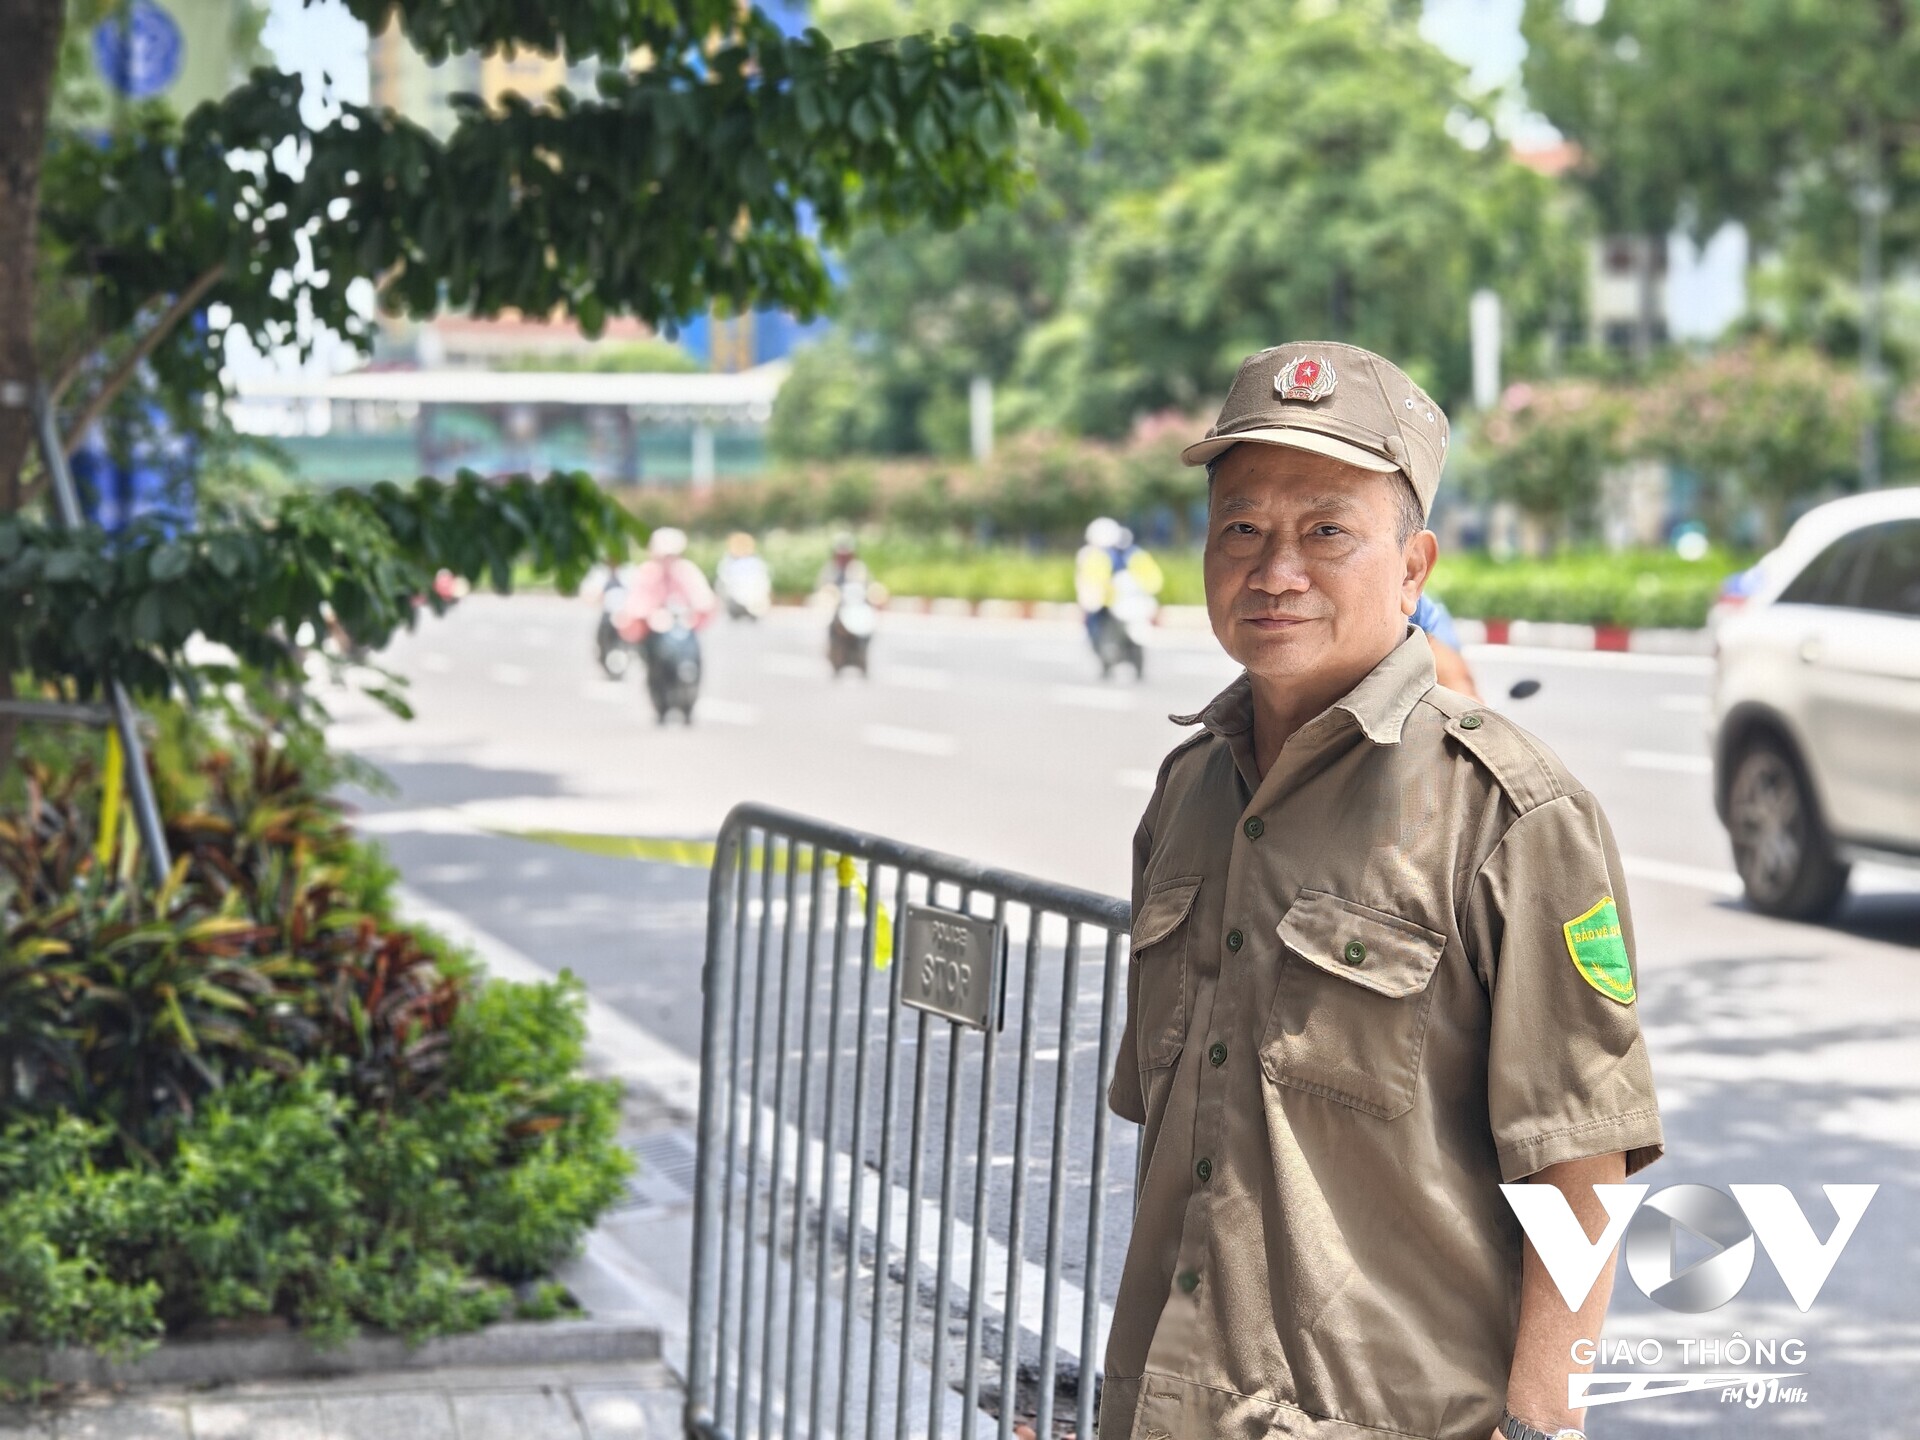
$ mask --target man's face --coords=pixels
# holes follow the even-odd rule
[[[1424,530],[1403,545],[1398,538],[1397,475],[1372,472],[1295,449],[1245,442],[1225,452],[1213,479],[1205,554],[1205,582],[1211,626],[1227,652],[1257,678],[1302,682],[1346,680],[1364,674],[1401,640],[1434,556],[1434,538]]]

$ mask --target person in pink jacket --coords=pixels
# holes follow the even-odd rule
[[[687,610],[690,627],[701,630],[714,616],[718,602],[713,590],[700,568],[685,556],[687,535],[675,527],[656,528],[649,540],[647,559],[636,568],[619,626],[623,638],[633,642],[643,638],[650,615],[679,603]]]

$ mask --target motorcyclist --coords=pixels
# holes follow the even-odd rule
[[[850,533],[842,532],[833,539],[831,556],[819,573],[815,589],[822,591],[837,591],[847,583],[871,584],[871,576],[867,566],[857,557],[854,537]]]
[[[685,556],[687,537],[684,531],[671,527],[660,527],[654,531],[648,542],[648,558],[635,568],[627,589],[620,627],[622,636],[632,642],[643,639],[650,616],[678,604],[685,609],[689,626],[698,631],[712,618],[718,605],[714,592],[700,568]]]
[[[717,568],[716,588],[736,613],[758,615],[764,612],[771,589],[771,576],[765,560],[758,552],[754,538],[746,532],[735,532],[727,538],[726,551]]]
[[[1117,520],[1103,516],[1091,521],[1084,532],[1084,544],[1075,557],[1076,594],[1090,638],[1097,640],[1099,629],[1109,615],[1119,590],[1130,590],[1149,597],[1157,596],[1164,583],[1162,572],[1149,553],[1134,543],[1132,533]]]

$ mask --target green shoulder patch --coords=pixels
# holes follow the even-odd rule
[[[1608,896],[1582,915],[1565,923],[1562,928],[1573,964],[1590,986],[1608,998],[1622,1004],[1631,1003],[1636,997],[1636,988],[1614,898]]]

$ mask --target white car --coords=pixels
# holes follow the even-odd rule
[[[1710,724],[1715,799],[1749,903],[1767,914],[1810,919],[1830,914],[1844,894],[1851,864],[1862,859],[1920,864],[1920,486],[1869,492],[1823,505],[1805,514],[1747,576],[1738,596],[1724,593],[1713,617],[1717,663]]]

